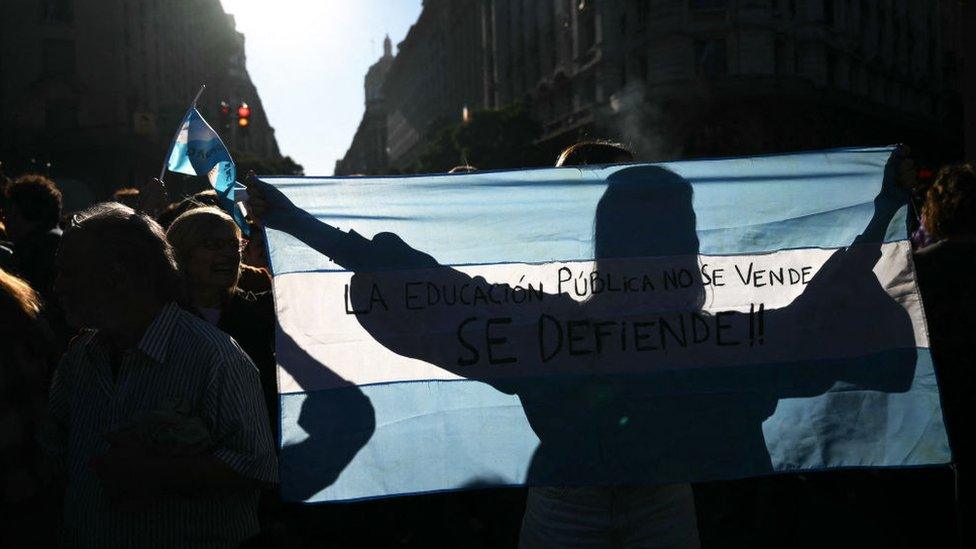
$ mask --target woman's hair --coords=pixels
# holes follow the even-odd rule
[[[166,237],[174,249],[179,266],[184,265],[190,252],[202,244],[202,240],[213,233],[213,229],[225,225],[229,225],[233,227],[238,240],[241,236],[240,230],[230,216],[218,208],[211,206],[206,206],[192,209],[182,214],[173,221],[166,233]]]
[[[936,240],[958,235],[976,235],[976,170],[972,164],[962,164],[942,168],[926,195],[926,200],[922,208],[922,216],[926,231]]]
[[[555,167],[587,165],[601,165],[635,161],[635,155],[621,144],[609,141],[583,141],[570,146],[563,150],[556,162]]]
[[[37,293],[31,288],[27,282],[7,272],[0,268],[0,326],[7,327],[7,325],[14,326],[23,322],[32,322],[38,318],[41,310],[41,302]]]
[[[183,300],[182,282],[171,247],[167,241],[162,229],[153,219],[115,201],[97,204],[71,216],[63,241],[83,236],[92,240],[100,253],[100,259],[117,263],[130,273],[139,273],[147,278],[157,299],[164,302]]]

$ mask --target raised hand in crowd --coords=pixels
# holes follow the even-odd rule
[[[269,206],[266,194],[266,190],[269,186],[258,180],[254,172],[252,171],[246,175],[247,197],[245,205],[249,215],[259,225],[263,224],[262,221],[268,210]]]

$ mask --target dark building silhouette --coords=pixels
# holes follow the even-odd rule
[[[490,106],[485,102],[484,15],[485,3],[481,0],[424,0],[421,15],[398,47],[397,55],[387,67],[384,57],[369,70],[386,74],[378,93],[382,108],[370,108],[370,100],[367,96],[367,108],[352,145],[344,158],[337,163],[336,174],[381,173],[389,169],[401,169],[413,162],[431,136],[431,130],[446,121],[460,121],[465,106],[472,110]],[[373,149],[378,141],[386,142],[378,158]],[[367,95],[370,89],[370,79],[367,75]]]
[[[952,46],[942,35],[958,33],[960,5],[952,0],[489,0],[445,3],[428,0],[393,62],[383,87],[389,109],[386,161],[359,168],[370,172],[407,167],[429,136],[422,130],[444,116],[455,116],[463,102],[474,108],[500,108],[517,101],[528,104],[544,128],[539,145],[557,147],[585,137],[621,139],[647,159],[744,154],[907,141],[931,158],[957,158],[963,154],[959,70],[963,47]],[[360,145],[354,142],[347,157],[358,157]],[[453,93],[454,89],[472,90],[480,84],[481,93]],[[453,9],[466,15],[444,22]]]
[[[976,2],[969,1],[962,8],[957,4],[954,10],[949,13],[949,22],[955,15],[955,21],[962,21],[957,28],[956,42],[954,43],[956,67],[961,74],[959,90],[963,99],[963,107],[962,111],[965,127],[966,151],[965,158],[971,162],[976,162],[976,33],[971,29],[976,29]],[[961,33],[961,29],[969,29],[969,32]]]
[[[607,64],[599,68],[597,80],[610,108],[611,127],[651,155],[678,156],[739,154],[903,141],[930,148],[928,154],[937,155],[946,149],[958,149],[959,132],[946,130],[951,84],[946,82],[940,2],[929,0],[798,0],[763,2],[740,0],[653,1],[595,3],[606,7],[598,27],[604,32],[602,45],[617,66],[616,72]],[[642,18],[643,9],[651,5],[650,15]],[[639,117],[628,105],[637,102]],[[648,136],[645,128],[660,128]]]
[[[392,45],[388,35],[383,42],[384,54],[367,72],[364,83],[365,99],[365,112],[353,140],[353,144],[345,158],[336,162],[335,174],[382,173],[387,168],[387,119],[382,87],[393,61]]]
[[[138,184],[159,173],[165,151],[200,84],[208,84],[198,107],[232,150],[263,158],[280,159],[273,131],[245,67],[244,36],[236,31],[233,17],[225,13],[218,0],[117,1],[109,0],[5,0],[0,25],[0,125],[0,159],[6,172],[37,171],[51,174],[61,186],[84,190],[89,199],[104,198],[116,187]],[[252,112],[248,129],[239,130],[234,119],[221,120],[218,106],[225,99],[235,111],[240,102],[247,102]]]

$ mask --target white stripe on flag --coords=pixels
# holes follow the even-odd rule
[[[369,295],[358,303],[347,294],[353,275],[347,272],[293,273],[275,277],[276,306],[280,327],[278,349],[280,392],[288,393],[330,388],[340,381],[334,375],[292,374],[292,368],[309,363],[308,356],[346,380],[359,385],[404,381],[488,378],[591,371],[597,361],[602,372],[633,372],[665,368],[710,367],[863,356],[888,349],[929,346],[919,298],[910,276],[910,244],[906,241],[883,245],[881,258],[874,267],[878,296],[896,311],[884,316],[885,303],[858,304],[845,296],[850,287],[820,284],[816,303],[803,303],[807,309],[821,307],[815,315],[787,314],[834,250],[808,249],[753,255],[617,260],[596,265],[592,262],[463,266],[456,271],[486,279],[481,292],[474,282],[460,288],[450,269],[358,275]],[[699,276],[706,284],[702,320],[673,313],[682,307],[682,286],[692,276]],[[427,361],[402,355],[389,348],[418,347],[434,360]],[[689,340],[710,332],[704,343],[684,349],[676,343],[682,329]],[[566,301],[552,296],[567,293],[574,305],[585,301],[585,312],[565,310]],[[477,353],[479,361],[466,370],[455,367],[459,360],[473,360]],[[471,374],[465,377],[433,364],[445,364]],[[646,351],[639,360],[630,358],[638,345]],[[699,272],[686,275],[679,270],[691,265]],[[572,346],[590,358],[569,355]],[[596,322],[607,322],[595,335]],[[725,342],[716,344],[717,335],[725,336]]]

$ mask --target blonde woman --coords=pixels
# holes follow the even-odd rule
[[[11,547],[29,543],[34,544],[53,541],[50,537],[58,506],[53,463],[45,458],[40,447],[35,441],[46,407],[52,367],[56,357],[51,353],[53,336],[42,316],[42,306],[38,295],[25,281],[10,274],[0,268],[0,376],[0,462],[0,545],[7,541]]]
[[[167,238],[174,250],[179,267],[185,281],[189,306],[200,316],[234,338],[260,370],[262,386],[271,418],[272,432],[277,433],[277,413],[278,405],[275,370],[274,345],[274,309],[270,291],[257,292],[240,289],[243,243],[240,230],[229,215],[214,207],[201,207],[187,211],[174,220],[167,231]]]

